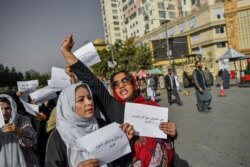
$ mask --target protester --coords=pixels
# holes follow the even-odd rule
[[[40,106],[39,107],[39,111],[36,116],[37,117],[32,117],[32,124],[36,131],[38,136],[38,140],[36,146],[35,144],[35,149],[36,153],[38,156],[40,164],[40,167],[44,167],[45,161],[45,157],[47,141],[48,141],[49,133],[47,133],[45,128],[48,120],[52,111],[52,110],[56,105],[56,99],[52,99],[50,100],[45,102]]]
[[[61,93],[58,100],[56,110],[57,108],[56,123],[56,130],[53,131],[49,139],[47,147],[46,160],[46,167],[53,167],[66,166],[73,167],[80,166],[87,163],[91,164],[94,166],[98,166],[99,162],[95,159],[92,159],[88,154],[85,149],[76,144],[75,140],[79,138],[89,134],[106,125],[102,119],[96,119],[94,116],[94,107],[93,100],[91,92],[89,88],[86,84],[81,83],[77,83],[66,87]],[[121,125],[121,127],[124,131],[130,140],[133,136],[134,131],[132,126],[127,123]]]
[[[181,91],[180,86],[180,84],[178,80],[178,76],[176,72],[174,71],[173,70],[173,75],[175,80],[176,86],[177,91]]]
[[[140,95],[144,97],[145,98],[147,98],[147,93],[146,88],[147,90],[146,81],[144,77],[141,78],[138,78],[137,80],[138,88],[140,92]]]
[[[209,87],[212,86],[213,86],[213,76],[207,67],[205,67],[205,69],[203,73],[204,73],[204,76],[207,83]]]
[[[0,133],[0,160],[1,166],[6,167],[34,167],[39,166],[38,160],[32,148],[37,142],[37,134],[31,124],[30,118],[17,114],[17,109],[15,101],[8,95],[4,94],[0,94],[0,106],[3,112],[4,122],[5,120],[5,125],[1,128]]]
[[[229,89],[230,85],[230,75],[227,69],[222,69],[222,73],[221,77],[223,82],[223,85],[224,89]]]
[[[99,92],[98,97],[101,103],[105,106],[110,109],[105,111],[109,116],[112,121],[123,122],[124,114],[124,106],[125,102],[129,102],[145,104],[150,105],[158,105],[157,103],[151,100],[149,101],[145,100],[139,93],[136,83],[135,78],[129,72],[125,71],[120,71],[113,74],[111,78],[111,84],[113,89],[114,97],[110,95],[102,84],[85,65],[81,62],[72,54],[71,50],[73,46],[73,40],[71,34],[63,40],[61,47],[61,51],[66,61],[79,80],[81,80],[89,85],[91,90]],[[153,166],[171,166],[171,163],[173,151],[171,145],[170,140],[177,137],[176,125],[172,122],[162,122],[160,125],[160,129],[169,136],[167,140],[165,140],[147,137],[138,137],[134,139],[133,150],[133,160],[132,164],[137,165],[142,167]],[[124,166],[128,166],[125,163]]]
[[[156,82],[152,75],[147,74],[146,78],[147,86],[147,97],[151,100],[155,101],[156,93]]]
[[[199,112],[209,112],[212,108],[210,106],[211,101],[212,97],[211,93],[209,92],[207,83],[205,79],[204,74],[202,70],[202,63],[200,61],[196,61],[195,64],[196,68],[193,72],[192,76],[195,84],[195,88],[197,101],[197,107]]]
[[[159,84],[161,89],[165,89],[165,85],[164,76],[162,74],[159,78]]]
[[[165,77],[165,83],[167,91],[168,101],[169,105],[172,105],[173,103],[172,99],[172,95],[175,96],[176,100],[178,106],[182,106],[183,105],[180,99],[180,98],[177,88],[176,79],[172,72],[172,69],[168,69],[168,73]]]

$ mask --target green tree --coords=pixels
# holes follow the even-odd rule
[[[99,57],[100,55],[101,62],[98,63],[91,67],[91,69],[93,69],[94,74],[97,76],[102,76],[106,77],[109,76],[110,72],[110,70],[108,66],[108,61],[111,61],[112,60],[111,51],[109,51],[105,49],[104,49],[100,51],[98,51]]]
[[[101,59],[101,62],[91,67],[96,76],[105,76],[106,78],[110,76],[113,72],[118,70],[125,69],[132,71],[137,71],[140,69],[148,69],[152,67],[151,57],[151,53],[149,48],[145,45],[141,46],[135,46],[134,38],[131,38],[124,42],[120,41],[118,41],[112,46],[107,50],[105,49],[101,51],[97,51]],[[112,61],[112,53],[114,57],[114,59],[117,63],[117,64],[114,68],[110,68],[109,69],[107,61]]]

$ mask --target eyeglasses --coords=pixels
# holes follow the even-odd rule
[[[131,78],[127,76],[127,77],[122,78],[120,81],[115,81],[110,85],[114,88],[117,87],[121,84],[119,83],[127,84],[131,82]]]

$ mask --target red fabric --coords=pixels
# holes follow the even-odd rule
[[[139,137],[139,139],[135,141],[132,147],[134,160],[138,160],[141,161],[141,167],[148,167],[152,157],[153,157],[153,151],[155,150],[158,143],[160,144],[161,148],[164,152],[165,149],[167,156],[167,165],[163,163],[162,165],[170,167],[171,165],[171,161],[173,153],[173,151],[169,142],[165,140],[148,137]],[[138,95],[132,102],[142,104],[157,106],[159,106],[155,101],[149,100],[145,101],[145,100],[142,96]],[[124,104],[125,104],[125,101],[120,98],[115,92],[113,89],[113,91],[115,99]],[[137,87],[135,79],[131,74],[131,76],[135,90],[135,92],[137,91]]]

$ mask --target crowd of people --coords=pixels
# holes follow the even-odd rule
[[[137,136],[132,124],[124,122],[125,103],[128,102],[148,105],[159,106],[155,101],[157,81],[148,75],[144,83],[140,83],[136,79],[130,72],[123,70],[115,72],[110,78],[110,87],[112,90],[112,95],[98,78],[90,71],[88,67],[74,56],[71,50],[74,44],[72,36],[70,35],[65,37],[61,45],[61,52],[67,64],[66,71],[70,77],[72,84],[66,87],[59,93],[57,97],[45,102],[39,107],[39,111],[36,116],[31,115],[26,112],[19,99],[21,92],[18,92],[14,95],[0,94],[0,106],[2,111],[5,124],[0,131],[0,153],[1,165],[5,167],[37,167],[41,166],[52,167],[59,167],[63,166],[76,167],[100,166],[100,160],[89,156],[84,149],[75,144],[75,139],[89,134],[113,122],[117,122],[128,138],[132,152],[106,165],[107,166],[139,166],[143,167],[154,166],[170,167],[173,166],[173,157],[174,153],[173,146],[173,142],[177,137],[177,132],[176,123],[169,121],[160,123],[159,129],[168,136],[167,139],[162,139],[150,137]],[[147,85],[143,92],[141,87],[143,84]],[[33,99],[29,99],[29,103],[34,103]]]
[[[177,136],[177,132],[176,123],[169,121],[160,123],[159,129],[168,136],[167,139],[162,139],[135,135],[135,130],[131,124],[124,122],[125,106],[126,102],[156,106],[160,106],[156,101],[156,92],[158,88],[167,89],[168,104],[171,105],[176,101],[178,107],[183,105],[179,95],[180,87],[176,73],[172,69],[168,69],[168,75],[159,77],[152,75],[146,75],[146,77],[135,77],[128,71],[124,70],[116,71],[111,75],[109,86],[105,85],[102,81],[95,76],[87,66],[75,57],[71,50],[74,44],[72,35],[68,35],[63,39],[60,50],[67,65],[65,69],[70,78],[71,85],[67,86],[61,91],[57,92],[57,97],[45,102],[39,107],[39,111],[35,116],[28,114],[19,99],[22,95],[22,92],[18,91],[14,95],[0,94],[0,105],[4,120],[4,125],[0,131],[0,152],[1,166],[8,167],[61,167],[65,166],[74,167],[81,167],[100,166],[100,161],[90,155],[80,146],[76,144],[75,140],[80,137],[85,136],[113,122],[119,123],[121,128],[127,136],[132,152],[110,163],[104,165],[106,166],[123,167],[129,166],[144,167],[150,166],[155,167],[173,167],[173,160],[174,152],[173,143]],[[212,83],[211,74],[208,70],[202,71],[202,65],[200,61],[195,61],[196,68],[193,72],[193,77],[197,101],[197,108],[199,112],[208,112],[212,109],[210,105],[212,98],[208,88]],[[29,97],[27,102],[34,103],[34,100]],[[172,96],[175,96],[175,100],[172,100]]]

